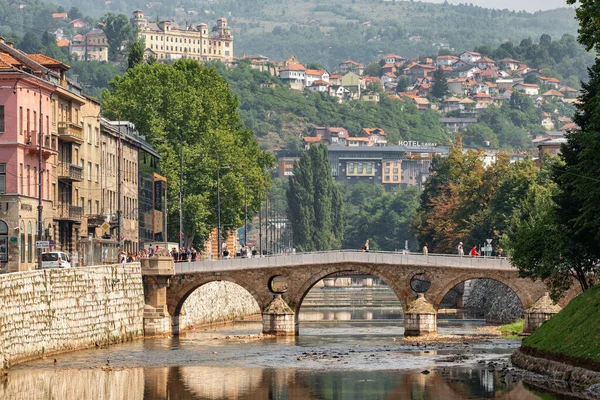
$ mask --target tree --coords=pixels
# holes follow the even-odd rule
[[[130,44],[129,48],[128,61],[128,69],[132,68],[139,64],[143,63],[144,53],[144,44],[142,40],[138,40]]]
[[[579,21],[580,26],[579,31],[579,42],[584,45],[587,51],[596,48],[596,51],[600,50],[600,12],[595,1],[591,0],[580,0],[578,5],[576,8],[576,16]],[[579,2],[577,0],[567,0],[567,4],[572,5]]]
[[[41,53],[40,52],[42,48],[42,44],[39,37],[33,32],[29,31],[25,35],[21,41],[19,47],[23,52],[31,54]]]
[[[109,60],[117,61],[122,58],[122,54],[121,50],[125,41],[132,41],[135,37],[135,33],[132,26],[125,15],[119,14],[107,13],[100,19],[103,24],[102,29],[106,37],[109,44]]]
[[[435,98],[441,99],[445,96],[448,91],[448,87],[447,80],[443,71],[440,66],[433,74],[434,82],[431,92],[432,96],[437,97]]]
[[[343,202],[341,194],[337,185],[333,180],[327,154],[327,147],[323,145],[311,147],[307,153],[303,153],[298,164],[294,168],[294,176],[290,178],[287,194],[288,202],[288,212],[294,236],[294,243],[301,251],[330,250],[340,247],[343,236],[343,217],[341,213]]]
[[[68,17],[72,20],[83,18],[83,16],[80,11],[77,7],[71,7],[69,11],[68,12]]]
[[[376,77],[380,77],[382,74],[382,69],[380,64],[376,62],[371,62],[365,67],[364,71],[364,75],[369,76]]]
[[[273,156],[260,150],[252,132],[242,125],[237,110],[238,104],[237,99],[230,91],[227,84],[214,68],[208,68],[192,60],[177,60],[173,65],[157,64],[140,64],[130,69],[121,77],[115,77],[110,84],[110,90],[103,95],[103,114],[109,118],[115,119],[119,117],[133,122],[140,133],[150,141],[161,156],[160,171],[168,180],[168,197],[170,218],[177,221],[179,209],[179,152],[182,152],[184,197],[183,208],[185,245],[200,244],[207,238],[207,233],[217,225],[217,169],[220,176],[221,220],[226,232],[243,224],[245,199],[250,217],[258,212],[269,180],[266,170],[273,166]],[[177,242],[178,224],[170,224],[169,239]]]
[[[306,69],[319,70],[323,70],[327,69],[321,64],[317,63],[312,62],[314,63],[308,63],[306,67]]]

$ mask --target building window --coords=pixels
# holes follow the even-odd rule
[[[389,173],[390,172],[390,168],[385,168],[385,173]]]
[[[92,214],[92,200],[90,199],[88,199],[88,214]]]
[[[32,229],[31,222],[29,222],[28,224],[28,228],[27,247],[27,262],[30,263],[33,261],[32,240]]]
[[[1,165],[0,163],[0,194],[6,193],[6,164],[2,163]]]
[[[90,162],[88,162],[88,166],[87,170],[88,174],[87,173],[88,177],[88,180],[91,181],[92,179],[92,163]]]
[[[87,127],[87,142],[90,143],[91,143],[92,133],[91,134],[92,130],[91,124],[88,124]]]
[[[393,173],[397,174],[398,172],[398,168],[393,168]]]
[[[4,106],[0,106],[0,133],[4,133],[5,129],[5,111]]]
[[[94,142],[96,146],[99,146],[99,131],[98,127],[95,127],[94,130]]]
[[[99,164],[95,164],[95,182],[98,183],[99,181],[99,173],[100,175],[99,168]]]
[[[26,244],[25,227],[24,222],[21,222],[21,262],[24,263],[26,259]]]
[[[26,185],[26,195],[29,196],[30,194],[30,187],[31,183],[30,182],[31,174],[31,170],[30,166],[27,166],[26,169],[27,178]]]

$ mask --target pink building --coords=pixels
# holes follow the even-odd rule
[[[51,97],[55,87],[52,83],[38,77],[44,68],[28,60],[22,59],[24,55],[2,41],[0,43],[0,139],[0,261],[4,270],[12,271],[34,269],[36,264],[36,251],[35,244],[38,227],[38,195],[40,188],[40,177],[43,202],[43,222],[45,229],[52,227],[53,209],[51,198],[51,184],[54,174],[53,166],[55,157],[58,153],[58,138],[50,132]]]

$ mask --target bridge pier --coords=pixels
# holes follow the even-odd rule
[[[418,298],[411,302],[408,306],[404,316],[405,331],[404,336],[422,336],[437,333],[437,313],[433,306],[425,298],[423,293],[419,293]]]
[[[167,308],[167,287],[170,279],[174,274],[174,265],[172,257],[167,254],[154,255],[153,257],[141,260],[141,265],[144,287],[144,297],[145,301],[143,321],[144,323],[144,336],[148,337],[172,334],[172,321]]]
[[[546,321],[556,314],[561,311],[561,307],[552,301],[552,300],[547,292],[539,299],[538,299],[534,305],[525,311],[523,333],[531,333],[541,326]]]
[[[295,313],[283,299],[280,294],[275,294],[273,299],[269,305],[265,309],[262,313],[263,333],[278,336],[294,336],[298,334],[298,326],[295,319]]]

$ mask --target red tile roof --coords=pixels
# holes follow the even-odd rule
[[[70,66],[67,65],[63,63],[58,60],[54,59],[43,54],[27,54],[27,57],[41,65],[47,67],[58,67],[66,69],[70,69]]]

